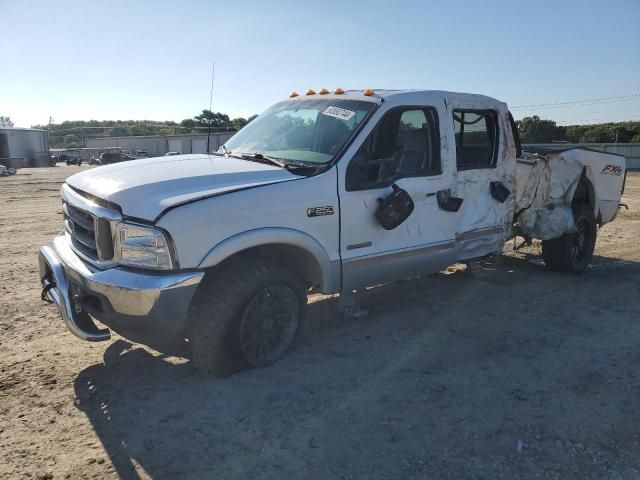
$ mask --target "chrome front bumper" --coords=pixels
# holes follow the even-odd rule
[[[58,307],[67,327],[75,336],[88,341],[104,341],[110,338],[109,329],[99,329],[92,321],[91,316],[127,337],[128,332],[148,333],[151,337],[159,331],[172,334],[185,329],[189,306],[197,288],[204,275],[202,271],[188,272],[164,272],[142,273],[117,267],[104,270],[95,269],[78,257],[72,249],[68,235],[63,233],[54,240],[54,247],[41,247],[39,255],[40,279],[45,292]]]

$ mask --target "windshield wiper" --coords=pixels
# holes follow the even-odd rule
[[[265,155],[259,152],[251,153],[234,154],[224,147],[225,155],[227,157],[259,162],[260,163],[271,164],[294,172],[293,173],[300,175],[308,175],[312,174],[318,170],[318,166],[295,160],[291,160],[283,161],[282,159]]]
[[[259,152],[254,153],[241,153],[240,158],[247,160],[257,161],[261,163],[269,163],[278,166],[282,168],[287,168],[288,164],[277,158],[273,157],[267,156]]]

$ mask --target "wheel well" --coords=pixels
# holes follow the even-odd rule
[[[317,287],[321,287],[323,282],[322,271],[319,263],[311,253],[303,248],[294,245],[274,243],[275,244],[266,244],[246,249],[238,252],[232,255],[221,263],[209,269],[204,277],[211,279],[222,265],[235,261],[239,258],[245,258],[251,256],[257,256],[268,259],[288,269],[305,282],[307,288]]]
[[[573,196],[571,204],[574,215],[582,206],[586,205],[590,206],[595,215],[595,190],[590,180],[586,176],[586,172],[583,171]]]

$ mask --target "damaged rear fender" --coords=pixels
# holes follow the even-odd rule
[[[517,218],[517,223],[524,234],[531,237],[546,240],[557,238],[565,234],[575,231],[572,205],[577,188],[583,176],[587,178],[589,201],[595,208],[597,204],[592,183],[589,179],[591,175],[590,169],[578,161],[566,159],[561,155],[551,155],[535,157],[533,163],[519,164],[519,180],[523,186],[521,192],[517,197],[517,211],[520,212]]]

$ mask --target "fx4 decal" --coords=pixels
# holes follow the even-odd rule
[[[606,174],[620,176],[623,174],[623,170],[621,166],[611,165],[609,164],[604,167],[600,173],[602,174]]]

